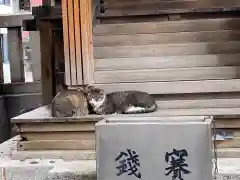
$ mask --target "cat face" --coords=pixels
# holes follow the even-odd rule
[[[105,99],[105,94],[103,90],[101,89],[95,88],[93,89],[92,89],[88,92],[87,97],[89,104],[93,106],[94,107],[101,105],[103,103]]]

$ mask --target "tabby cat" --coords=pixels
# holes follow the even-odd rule
[[[79,88],[77,89],[65,89],[60,92],[53,98],[52,103],[52,116],[55,117],[72,117],[83,116],[89,114],[88,104],[87,99],[85,95],[84,90],[83,88]]]
[[[148,113],[156,111],[157,107],[157,105],[155,99],[148,94],[149,93],[138,91],[120,91],[106,94],[103,89],[95,88],[91,86],[86,93],[88,102],[92,107],[94,112],[97,114],[131,114],[144,113]]]

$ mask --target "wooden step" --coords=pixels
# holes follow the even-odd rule
[[[106,1],[104,4],[105,9],[106,7],[106,12],[99,14],[100,17],[123,16],[144,15],[166,14],[167,13],[171,14],[174,13],[200,12],[210,12],[219,11],[219,9],[222,9],[222,11],[227,10],[235,10],[239,7],[239,3],[235,0],[220,0],[204,1],[198,0],[200,1],[185,1],[187,2],[181,1],[173,1],[165,2],[167,1],[160,2],[162,1],[155,2],[157,1],[149,2],[147,1],[139,3],[135,1],[124,2],[118,1],[117,3],[113,3]]]
[[[24,141],[19,141],[18,144],[18,149],[19,151],[34,150],[94,150],[95,148],[95,140],[91,139],[86,139],[82,140],[42,140]]]
[[[156,33],[164,33],[185,32],[192,32],[207,31],[228,30],[239,30],[240,28],[240,23],[239,18],[220,18],[218,19],[211,19],[189,20],[176,21],[154,22],[137,23],[115,24],[103,24],[97,25],[94,29],[94,34],[96,35],[100,35],[106,34],[104,35],[117,34],[144,34],[149,33],[147,34]]]
[[[94,79],[95,83],[125,83],[148,82],[153,82],[176,81],[199,80],[217,80],[217,79],[221,80],[226,79],[236,79],[240,78],[240,66],[231,66],[227,67],[209,67],[187,68],[164,69],[155,69],[133,70],[126,70],[104,71],[98,71],[94,72]]]
[[[121,91],[128,90],[138,90],[147,92],[151,94],[174,94],[193,93],[197,93],[230,92],[239,92],[240,90],[240,79],[231,79],[229,80],[215,80],[193,81],[187,81],[165,82],[155,82],[133,83],[123,83],[101,84],[95,84],[96,87],[102,88],[107,92]]]
[[[156,101],[157,101],[158,107],[160,110],[171,109],[184,109],[189,110],[187,109],[207,108],[240,108],[240,94],[236,95],[225,95],[221,94],[217,95],[211,94],[206,94],[198,96],[194,94],[195,95],[180,95],[172,97],[170,96],[165,97],[159,96],[155,97]]]
[[[81,133],[77,132],[79,131],[74,131],[77,129],[73,129],[73,131],[65,131],[64,132],[60,131],[55,131],[55,130],[48,132],[24,132],[20,133],[21,137],[27,140],[27,141],[38,140],[71,140],[88,139],[94,139],[95,137],[94,131],[87,131],[87,129],[81,130],[80,129]],[[65,129],[69,130],[68,128]],[[29,126],[28,128],[30,128]]]
[[[196,55],[187,55],[171,56],[149,57],[122,58],[113,58],[99,59],[95,59],[95,71],[126,70],[150,69],[154,69],[177,68],[182,68],[201,67],[205,67],[228,66],[239,66],[240,64],[240,53],[235,53],[237,54],[218,54]]]
[[[39,132],[66,132],[64,131],[73,132],[77,132],[82,131],[89,132],[93,132],[95,129],[94,124],[96,124],[92,122],[86,123],[75,123],[77,122],[69,123],[38,123],[37,126],[34,122],[34,119],[32,119],[32,122],[34,123],[27,123],[21,124],[18,130],[19,133],[26,132],[32,132],[30,133]]]
[[[199,43],[177,44],[170,44],[152,45],[130,46],[125,46],[103,47],[95,47],[94,50],[94,55],[95,59],[110,58],[117,58],[140,57],[149,57],[164,56],[187,55],[202,55],[206,54],[231,53],[239,53],[240,51],[240,41],[233,41],[229,42],[219,42],[203,43]]]
[[[115,46],[137,45],[165,44],[169,44],[174,43],[174,44],[181,43],[202,42],[219,42],[232,41],[236,41],[240,40],[240,31],[226,30],[222,30],[218,31],[211,31],[189,32],[167,33],[140,34],[120,35],[95,35],[94,38],[94,47]]]
[[[217,141],[216,146],[217,144],[217,148],[240,148],[240,138],[235,138],[231,140]]]

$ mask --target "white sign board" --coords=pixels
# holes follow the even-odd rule
[[[113,116],[96,123],[96,140],[97,162],[97,176],[98,180],[178,180],[208,180],[212,179],[212,141],[211,118],[195,116],[181,117],[141,117]]]

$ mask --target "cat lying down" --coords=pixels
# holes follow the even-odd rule
[[[96,88],[93,86],[86,86],[86,87],[73,90],[65,90],[61,92],[56,95],[52,102],[52,117],[67,117],[82,116],[86,115],[90,113],[102,115],[105,114],[116,114],[114,113],[123,114],[131,114],[148,113],[156,111],[157,105],[154,98],[149,95],[148,93],[139,91],[122,91],[110,93],[105,93],[103,89]]]
[[[147,93],[146,92],[136,91],[122,91],[109,93],[105,93],[103,89],[96,88],[92,87],[91,86],[88,90],[87,95],[87,99],[88,103],[92,106],[93,110],[96,114],[132,114],[144,113],[148,113],[156,111],[157,107],[157,105],[155,99]]]

